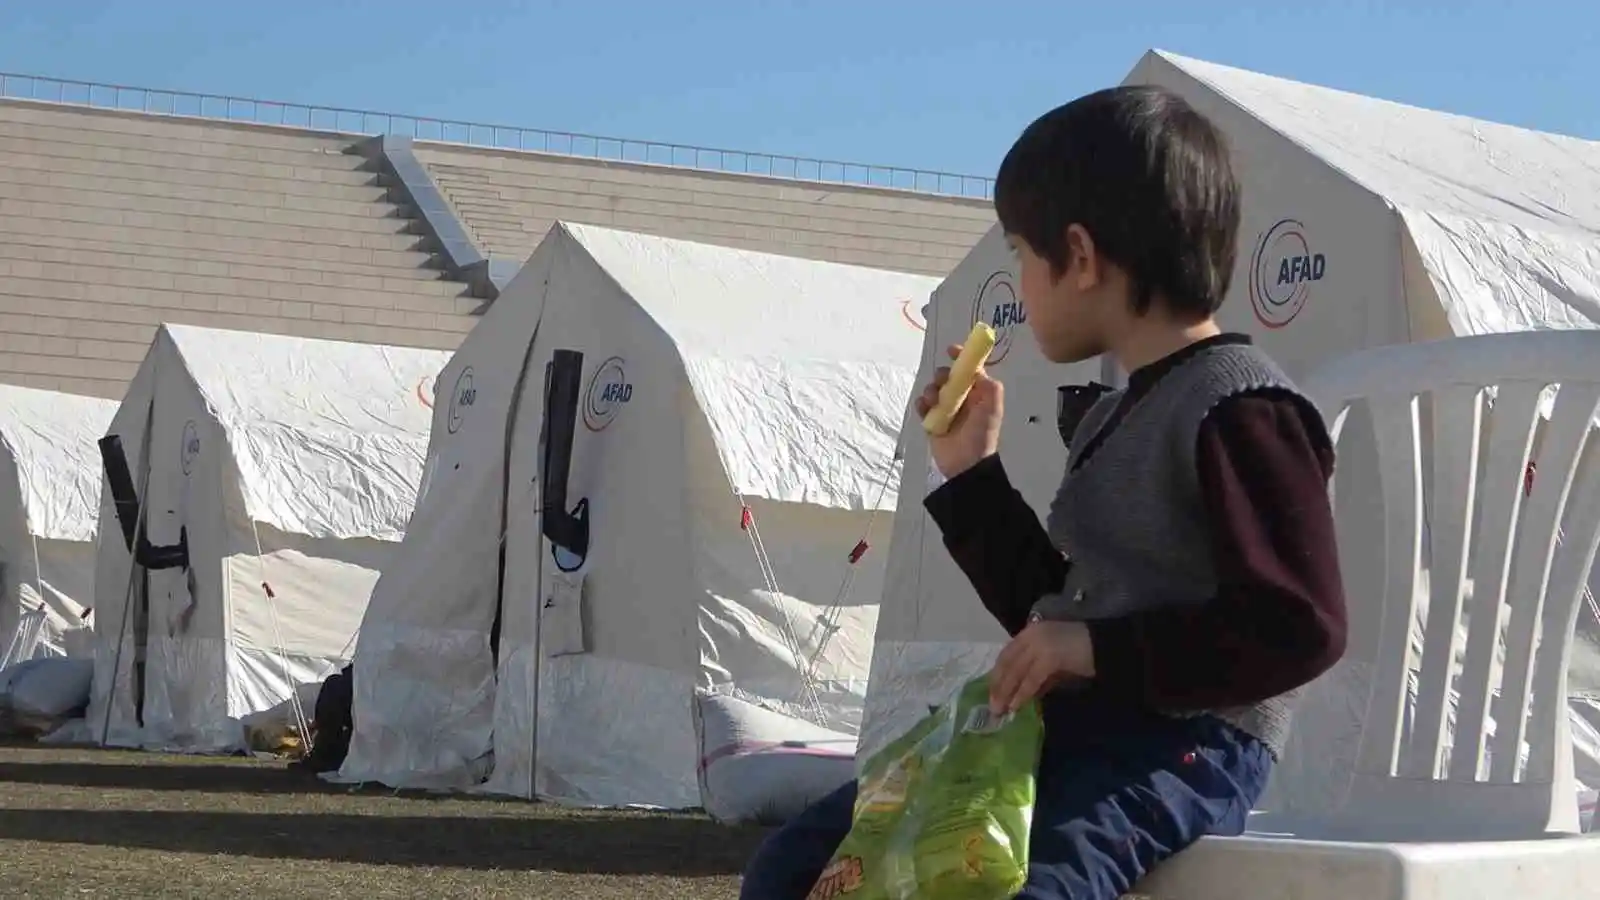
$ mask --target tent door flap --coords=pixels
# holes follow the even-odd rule
[[[120,437],[114,434],[101,438],[98,442],[108,486],[125,543],[138,564],[148,570],[157,570],[177,567],[188,569],[189,561],[186,526],[181,526],[178,544],[161,546],[151,544],[141,525],[141,500],[134,485]]]
[[[544,537],[568,556],[580,561],[587,556],[589,544],[589,520],[587,498],[581,499],[568,511],[568,486],[582,381],[583,353],[574,350],[556,349],[547,367],[543,457],[541,463],[541,529]]]

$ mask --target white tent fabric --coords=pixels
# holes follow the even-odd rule
[[[120,436],[140,498],[150,543],[170,546],[187,534],[190,567],[147,571],[133,566],[108,490],[102,495],[96,576],[96,674],[89,713],[90,729],[113,743],[205,752],[236,749],[244,741],[239,719],[287,700],[295,686],[322,679],[346,660],[378,570],[403,537],[422,472],[435,378],[450,356],[444,352],[167,325],[156,336],[109,430]]]
[[[9,641],[24,611],[44,612],[44,626],[36,655],[67,655],[74,638],[83,630],[93,601],[94,545],[99,510],[100,464],[96,442],[106,431],[117,408],[116,401],[4,384],[0,389],[0,545],[0,582],[5,600],[0,606],[0,641]]]
[[[1250,333],[1296,377],[1329,360],[1364,347],[1464,334],[1539,328],[1600,328],[1600,144],[1495,125],[1154,52],[1141,59],[1126,82],[1161,85],[1184,96],[1225,132],[1245,196],[1238,258],[1221,318],[1224,328]],[[947,557],[920,505],[928,484],[926,443],[909,439],[861,744],[862,755],[876,749],[965,678],[987,667],[1004,636]],[[1007,328],[993,370],[1007,384],[1007,417],[1001,452],[1014,481],[1042,516],[1061,473],[1066,453],[1055,427],[1055,385],[1119,380],[1099,362],[1053,367],[1039,358],[1025,327]],[[1375,521],[1373,500],[1339,494],[1344,566],[1353,619],[1348,660],[1319,686],[1319,711],[1304,708],[1299,722],[1323,721],[1304,735],[1358,727],[1349,710],[1365,706],[1360,673],[1371,658],[1376,620],[1361,599],[1378,596],[1382,548],[1360,539],[1381,531],[1348,524]],[[963,338],[976,314],[1007,324],[1015,274],[997,231],[985,237],[934,294],[921,378],[928,378],[934,348]],[[1356,453],[1340,457],[1341,471],[1358,480],[1374,463]],[[1592,691],[1600,665],[1590,661]]]
[[[921,305],[935,280],[558,222],[439,377],[451,390],[435,415],[426,483],[401,554],[381,577],[364,622],[355,667],[354,738],[338,780],[468,788],[493,759],[487,791],[594,805],[696,806],[700,803],[693,707],[697,692],[730,694],[785,715],[809,736],[816,725],[854,737],[864,693],[885,553],[874,549],[853,566],[848,558],[859,538],[882,543],[899,476],[894,451],[921,338],[902,310]],[[588,501],[592,550],[577,572],[563,573],[541,532],[538,491],[545,372],[557,348],[584,353],[582,415],[573,450],[569,505]],[[488,640],[498,609],[502,614],[498,668]]]
[[[1401,229],[1414,247],[1453,334],[1478,334],[1545,328],[1593,328],[1600,319],[1600,142],[1544,133],[1414,107],[1156,52],[1142,61],[1129,80],[1210,92],[1249,114],[1356,185],[1376,195],[1394,210]]]

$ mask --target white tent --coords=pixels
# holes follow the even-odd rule
[[[158,568],[134,565],[108,483],[101,502],[96,585],[96,670],[87,723],[95,736],[113,743],[209,752],[237,748],[243,740],[240,718],[286,701],[295,686],[322,680],[347,658],[379,567],[393,556],[410,515],[423,467],[435,376],[450,357],[444,352],[167,325],[159,330],[109,430],[121,440],[142,514],[141,537],[159,548],[187,542],[188,565]]]
[[[0,387],[0,561],[0,583],[4,601],[0,606],[0,642],[10,641],[24,613],[44,616],[35,655],[67,655],[82,636],[93,601],[94,545],[99,510],[100,464],[96,442],[106,431],[118,406],[113,400],[7,385]]]
[[[881,548],[850,564],[856,541],[886,529],[899,473],[893,454],[922,336],[904,311],[919,308],[936,283],[933,279],[558,223],[439,377],[453,391],[435,414],[425,486],[401,555],[383,574],[368,612],[355,665],[354,738],[338,780],[466,788],[493,762],[487,791],[597,805],[697,806],[703,801],[696,771],[708,753],[696,735],[697,697],[736,697],[792,722],[791,739],[811,739],[819,726],[855,742],[885,557]],[[538,493],[547,365],[561,349],[582,352],[582,392],[566,506],[586,503],[593,537],[585,562],[558,555],[544,538]],[[501,616],[497,663],[488,636]]]
[[[1250,333],[1295,376],[1358,348],[1456,335],[1541,328],[1588,328],[1600,325],[1600,144],[1467,119],[1155,52],[1141,59],[1126,82],[1162,85],[1184,96],[1226,133],[1245,197],[1239,254],[1221,319],[1224,328]],[[969,675],[986,668],[1004,637],[948,558],[920,506],[928,465],[925,441],[909,440],[862,740],[862,753],[870,752]],[[1058,368],[1041,360],[1024,325],[1007,329],[992,369],[1007,384],[1007,418],[1001,451],[1012,478],[1042,517],[1061,473],[1066,454],[1056,428],[1056,385],[1118,381],[1099,361]],[[931,308],[923,378],[933,349],[963,338],[977,313],[1004,324],[1012,321],[1013,265],[996,230],[983,239],[937,291]],[[1382,548],[1356,541],[1362,529],[1344,529],[1342,547],[1353,616],[1350,664],[1333,678],[1355,678],[1371,652],[1376,617],[1365,615],[1360,598],[1377,596],[1380,567]],[[1373,514],[1349,493],[1339,495],[1341,519]],[[1334,691],[1325,703],[1355,709],[1366,693]],[[1372,465],[1371,461],[1341,455],[1341,472]]]

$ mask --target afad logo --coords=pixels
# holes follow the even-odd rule
[[[434,406],[433,398],[437,391],[437,376],[424,376],[417,381],[414,393],[419,402],[426,408],[432,410]]]
[[[997,338],[995,346],[988,358],[987,365],[994,366],[1003,361],[1009,352],[1017,327],[1026,324],[1026,315],[1010,272],[1002,270],[993,273],[985,280],[974,298],[972,325],[980,321],[986,322],[995,330]]]
[[[920,332],[926,332],[926,320],[925,315],[926,305],[917,307],[912,299],[900,300],[900,308],[903,319],[913,328]]]
[[[631,400],[633,385],[627,379],[624,360],[619,357],[611,357],[600,363],[591,377],[586,393],[582,412],[585,425],[590,431],[599,432],[609,426],[623,406]]]
[[[1312,282],[1320,281],[1326,273],[1326,257],[1321,253],[1312,253],[1301,221],[1285,218],[1261,233],[1252,255],[1248,289],[1252,306],[1259,321],[1269,329],[1284,328],[1298,315],[1307,303]]]
[[[198,434],[196,421],[191,419],[187,421],[183,429],[181,441],[181,454],[180,459],[182,472],[186,476],[190,474],[194,461],[199,455],[201,448],[201,442]]]
[[[474,405],[476,397],[473,367],[467,366],[460,372],[452,390],[447,411],[447,431],[452,434],[457,432],[461,426],[467,410]]]

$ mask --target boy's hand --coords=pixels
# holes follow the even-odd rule
[[[952,421],[950,429],[942,436],[929,436],[931,457],[941,474],[947,478],[953,478],[998,451],[1003,412],[1003,392],[1001,383],[988,376],[985,370],[980,367],[966,400]],[[916,400],[916,411],[923,418],[938,402],[940,390],[949,377],[950,368],[946,366],[938,369],[933,380]],[[961,345],[951,345],[946,351],[953,361],[960,353]]]
[[[1083,622],[1036,620],[1015,636],[1001,652],[991,672],[990,708],[1000,714],[1013,712],[1025,703],[1041,696],[1065,680],[1072,678],[1088,678],[1094,675],[1093,647],[1089,632]]]

